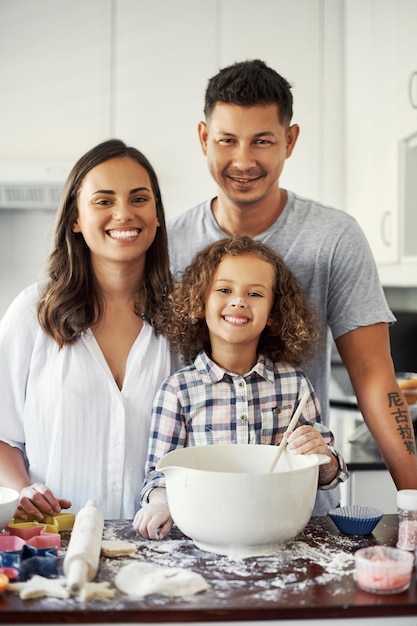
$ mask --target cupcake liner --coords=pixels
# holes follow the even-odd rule
[[[365,535],[370,534],[378,523],[382,518],[383,514],[380,510],[373,507],[357,505],[352,506],[338,507],[328,512],[328,515],[341,533],[349,535]]]

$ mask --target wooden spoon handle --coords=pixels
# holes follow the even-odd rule
[[[308,388],[302,397],[300,402],[294,414],[291,419],[289,424],[283,436],[281,441],[278,446],[276,454],[270,467],[269,472],[273,472],[287,444],[288,435],[293,431],[296,425],[300,415],[306,403],[310,396],[310,392]]]

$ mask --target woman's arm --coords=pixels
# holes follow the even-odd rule
[[[15,516],[20,519],[27,519],[27,514],[31,515],[38,520],[42,520],[45,515],[55,515],[61,512],[62,507],[65,509],[71,507],[71,502],[64,499],[56,499],[52,492],[44,485],[40,483],[36,483],[31,485],[24,458],[20,449],[12,446],[4,442],[0,442],[0,483],[14,489],[20,493],[19,504]]]

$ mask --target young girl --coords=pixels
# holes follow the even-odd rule
[[[278,445],[306,388],[311,393],[299,420],[300,426],[288,437],[288,449],[298,454],[327,454],[331,461],[319,468],[319,486],[328,490],[347,478],[345,462],[332,447],[334,435],[321,423],[319,402],[310,382],[298,365],[312,355],[320,334],[315,314],[297,280],[279,256],[267,246],[246,236],[236,236],[210,245],[195,257],[172,295],[172,314],[166,321],[164,333],[175,348],[187,359],[194,359],[193,363],[167,378],[155,399],[145,479],[141,493],[142,507],[135,516],[134,528],[147,538],[160,539],[167,535],[172,525],[165,493],[163,474],[154,471],[158,461],[171,450],[184,446],[237,443]]]

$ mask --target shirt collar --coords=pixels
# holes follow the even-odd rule
[[[201,351],[197,356],[194,362],[196,369],[201,377],[202,381],[206,384],[214,384],[223,380],[226,376],[231,377],[234,375],[229,372],[215,363],[207,354],[205,351]],[[266,381],[273,383],[275,379],[273,363],[271,359],[259,354],[257,362],[249,372],[242,377],[245,378],[249,378],[256,375],[262,378]]]

